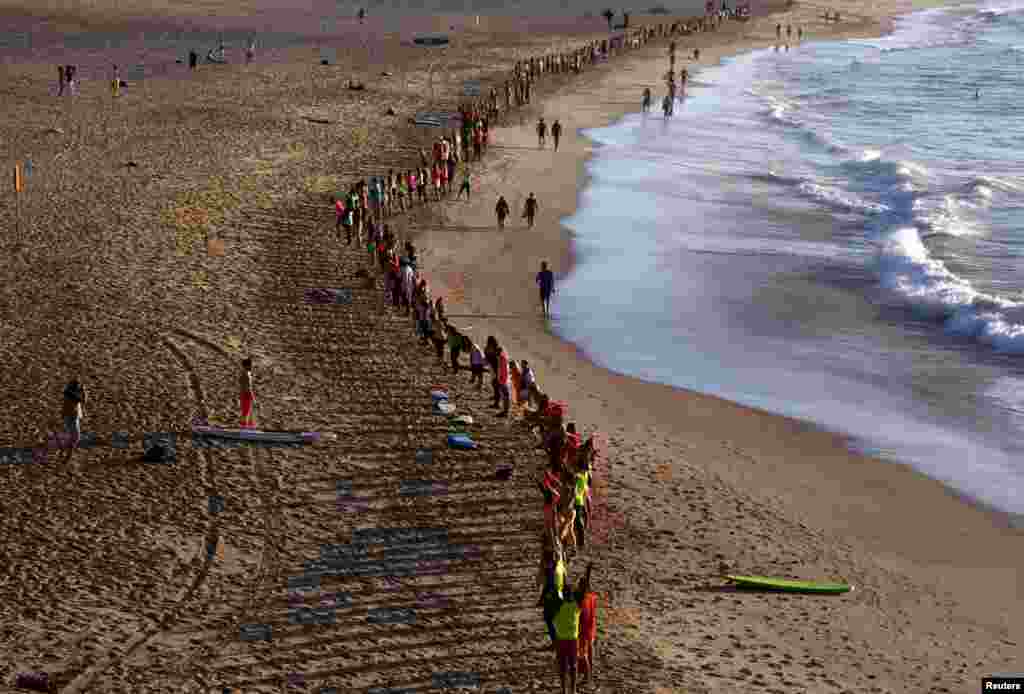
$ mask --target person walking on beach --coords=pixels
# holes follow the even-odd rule
[[[558,119],[556,119],[551,128],[551,133],[553,138],[554,150],[557,152],[562,131],[562,127]]]
[[[189,51],[189,55],[188,59],[189,69],[193,71],[196,69],[198,61],[198,55],[194,49]]]
[[[538,122],[536,130],[537,130],[538,140],[538,147],[542,149],[545,147],[547,128],[547,126],[543,117],[541,117]]]
[[[548,268],[548,263],[544,260],[541,264],[541,268],[536,277],[536,282],[539,288],[542,312],[544,316],[550,315],[550,300],[554,290],[554,275]]]
[[[591,575],[593,564],[589,564],[578,590],[582,597],[580,604],[580,630],[578,640],[578,668],[584,682],[591,681],[593,677],[595,655],[597,595],[591,588]]]
[[[119,96],[121,80],[119,74],[118,67],[115,63],[113,66],[113,73],[111,83],[112,96],[116,98]]]
[[[71,96],[75,96],[76,86],[75,78],[76,74],[76,66],[70,64],[65,66],[65,74],[67,82],[68,91]]]
[[[255,423],[253,409],[255,398],[253,375],[253,361],[251,357],[247,357],[241,361],[241,370],[239,378],[239,394],[241,417],[241,427],[245,428],[254,427]]]
[[[538,208],[538,203],[532,191],[525,202],[523,217],[527,219],[528,228],[533,228],[535,218]]]
[[[642,101],[642,112],[647,113],[650,109],[652,99],[652,95],[651,91],[649,87],[644,89]]]
[[[254,38],[252,38],[249,43],[246,49],[245,56],[245,61],[247,65],[252,63],[254,57],[255,47],[256,43]]]
[[[74,452],[78,448],[81,437],[81,421],[84,416],[84,406],[87,400],[86,388],[77,380],[73,380],[65,388],[63,394],[63,400],[61,413],[63,425],[63,434],[60,440],[60,445],[65,448],[66,452],[61,463],[69,463]]]
[[[510,212],[509,205],[503,196],[499,196],[495,209],[499,230],[503,230],[505,221]]]
[[[666,94],[663,100],[662,106],[663,110],[664,118],[669,118],[671,114],[672,110],[672,98],[670,94]]]
[[[59,82],[58,87],[58,97],[63,96],[65,85],[66,80],[65,73],[65,67],[59,64],[58,69]]]

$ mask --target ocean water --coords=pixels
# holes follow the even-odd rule
[[[644,379],[688,388],[806,420],[851,436],[857,449],[915,467],[977,500],[1015,514],[1024,511],[1024,114],[1024,5],[960,5],[902,17],[894,33],[874,41],[818,42],[745,54],[698,73],[669,120],[655,110],[585,133],[599,144],[577,214],[564,221],[574,234],[579,263],[556,296],[557,330],[605,367]]]

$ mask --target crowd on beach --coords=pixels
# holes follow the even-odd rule
[[[570,556],[585,545],[592,512],[593,472],[600,453],[599,440],[593,433],[585,442],[575,422],[568,421],[568,403],[553,400],[542,389],[528,360],[513,360],[494,336],[488,336],[483,346],[449,320],[443,295],[433,298],[428,280],[421,277],[417,249],[411,241],[401,241],[386,220],[417,206],[451,196],[458,166],[462,163],[462,182],[456,197],[471,193],[470,161],[480,161],[489,144],[491,126],[503,112],[531,103],[535,83],[547,74],[578,74],[618,50],[637,47],[658,36],[668,36],[711,28],[707,18],[696,22],[644,27],[626,36],[593,42],[575,51],[545,55],[515,62],[510,78],[483,98],[459,105],[460,127],[435,139],[431,153],[421,149],[419,165],[402,172],[391,172],[354,183],[343,198],[333,197],[337,231],[344,230],[347,245],[365,243],[369,262],[383,273],[385,302],[412,319],[412,326],[422,345],[433,350],[439,365],[454,375],[468,370],[470,384],[482,391],[486,371],[490,372],[492,406],[500,418],[521,410],[521,420],[549,458],[542,479],[537,481],[543,500],[543,525],[538,583],[541,593],[538,604],[557,659],[563,692],[576,692],[578,675],[584,682],[593,676],[596,637],[597,597],[591,586],[592,564],[573,585],[568,574]],[[549,315],[555,277],[545,262],[536,276],[543,316]],[[539,205],[531,192],[522,212],[531,228]],[[494,208],[500,230],[511,209],[502,195]],[[538,147],[544,148],[549,128],[542,117],[537,124]],[[557,120],[550,130],[556,151],[563,127]],[[684,67],[680,76],[684,85],[689,75]],[[461,361],[468,354],[468,365]]]
[[[569,560],[584,546],[592,515],[593,476],[600,456],[599,437],[593,434],[585,441],[575,422],[568,421],[568,405],[545,394],[529,361],[513,359],[494,336],[488,336],[483,346],[449,320],[443,296],[433,297],[427,278],[421,277],[416,248],[411,241],[398,239],[387,220],[416,206],[442,200],[452,193],[458,165],[463,164],[462,183],[457,196],[471,194],[470,161],[479,161],[488,148],[491,127],[505,111],[531,103],[535,84],[547,74],[577,74],[618,51],[640,46],[655,38],[685,34],[711,27],[708,19],[643,27],[569,51],[516,61],[510,77],[484,97],[460,105],[461,126],[435,139],[430,152],[420,149],[418,166],[358,181],[342,197],[332,196],[339,239],[343,230],[346,244],[365,244],[368,263],[383,273],[386,302],[412,319],[412,326],[422,345],[433,350],[439,365],[454,376],[469,371],[469,383],[482,391],[486,372],[490,371],[491,405],[500,417],[508,418],[515,414],[547,456],[547,466],[537,484],[543,498],[543,525],[538,582],[543,619],[558,661],[563,693],[576,692],[578,672],[585,680],[593,676],[596,630],[597,595],[591,588],[591,563],[574,584],[568,577]],[[74,381],[64,392],[63,425],[71,440],[68,457],[78,444],[86,399],[85,386]],[[251,358],[243,361],[239,383],[242,426],[254,427],[253,406],[255,399]],[[555,277],[545,262],[536,276],[543,316],[549,315]],[[531,192],[524,207],[523,216],[531,227],[539,205]],[[500,229],[511,210],[502,195],[494,208]],[[538,145],[544,148],[548,129],[542,117],[537,125]],[[73,67],[61,71],[62,84],[74,85]],[[551,130],[556,150],[562,127],[557,120]]]

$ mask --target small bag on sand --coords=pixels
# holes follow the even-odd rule
[[[42,672],[25,672],[16,674],[15,687],[34,691],[47,692],[53,691],[48,673]]]

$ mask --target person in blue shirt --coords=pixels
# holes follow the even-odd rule
[[[548,268],[547,262],[542,262],[540,271],[536,277],[536,281],[540,289],[540,295],[543,315],[547,316],[550,315],[550,300],[554,290],[554,275]]]

